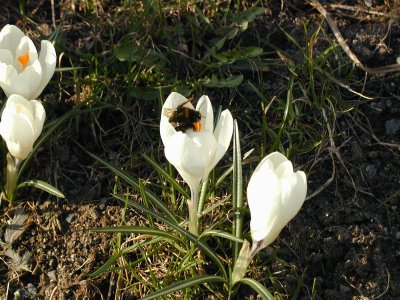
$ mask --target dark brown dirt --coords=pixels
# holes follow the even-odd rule
[[[400,82],[398,73],[371,75],[355,68],[353,76],[364,94],[373,99],[368,100],[353,96],[346,90],[342,94],[358,103],[354,111],[336,116],[335,148],[328,149],[323,153],[298,155],[297,165],[309,171],[309,195],[319,189],[333,176],[332,182],[305,203],[299,214],[283,231],[278,240],[259,255],[251,265],[250,272],[268,287],[273,288],[288,298],[311,299],[400,299],[400,162],[399,158],[400,136]],[[24,202],[9,206],[2,204],[0,223],[4,225],[0,238],[4,241],[4,229],[18,207],[23,207],[29,214],[26,228],[20,239],[13,244],[13,249],[21,256],[30,252],[27,271],[11,266],[10,259],[3,255],[0,262],[0,295],[10,300],[17,291],[28,299],[113,299],[114,291],[109,284],[115,280],[109,273],[95,278],[85,276],[106,262],[113,252],[113,236],[90,232],[90,228],[114,225],[120,222],[124,209],[109,196],[114,182],[111,174],[103,170],[83,153],[72,141],[78,141],[98,154],[103,152],[89,129],[77,129],[72,126],[59,134],[57,141],[39,151],[32,162],[32,168],[27,175],[56,184],[66,195],[66,199],[58,201],[32,190],[32,194],[23,194]],[[400,53],[400,41],[399,10],[389,1],[372,1],[372,7],[368,8],[365,1],[320,1],[329,11],[352,50],[364,64],[370,67],[378,67],[395,63]],[[258,30],[294,60],[301,59],[297,50],[277,28],[277,24],[300,41],[304,40],[303,23],[309,25],[322,23],[322,16],[309,5],[291,1],[270,4],[266,3],[266,15],[256,21],[253,30]],[[96,35],[86,23],[76,23],[79,19],[69,10],[56,8],[56,22],[77,47],[88,48]],[[145,117],[138,112],[138,119],[146,119],[139,126],[138,132],[148,132],[155,137],[152,145],[143,145],[140,140],[133,140],[132,144],[141,150],[160,149],[156,127],[147,124],[158,123],[154,110]],[[29,1],[26,7],[29,17],[51,26],[51,10],[48,1]],[[0,26],[10,23],[25,26],[15,1],[4,1],[0,18]],[[113,162],[121,160],[118,143],[120,139],[110,130],[110,135],[103,137],[102,145],[109,153],[107,159]],[[272,73],[267,78],[271,95],[282,93],[279,78]],[[104,125],[104,129],[111,129],[122,117],[119,112],[112,112],[110,119],[112,124]],[[146,173],[136,159],[130,166],[132,174]],[[260,269],[256,267],[268,258],[274,247],[277,258]],[[62,114],[69,108],[65,106],[51,107],[53,116]],[[131,223],[138,218],[133,211],[128,210],[126,220]],[[243,144],[245,148],[255,142],[244,134]],[[325,22],[323,28],[331,39],[336,40]],[[61,1],[61,6],[70,7],[70,1]],[[274,273],[275,285],[269,279],[269,273]],[[253,130],[258,133],[261,129],[245,128],[244,132]],[[107,2],[109,12],[116,8]],[[247,297],[252,297],[249,290],[243,290]],[[325,41],[321,40],[319,44],[322,50]],[[65,101],[73,101],[64,94]],[[240,118],[240,104],[236,109]]]

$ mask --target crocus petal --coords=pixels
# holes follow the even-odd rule
[[[20,42],[15,53],[14,61],[14,65],[19,73],[21,72],[28,66],[38,59],[37,51],[35,46],[30,38],[26,36],[24,36],[20,41]],[[20,57],[27,55],[28,53],[28,58],[29,58],[25,67],[21,64]]]
[[[36,141],[42,131],[46,116],[46,114],[45,110],[43,106],[40,101],[35,100],[31,100],[30,102],[33,108],[34,112],[34,116],[35,116],[33,124],[34,136],[34,140]]]
[[[298,212],[303,204],[304,203],[307,191],[307,186],[306,177],[305,173],[301,171],[298,171],[292,175],[289,180],[282,180],[282,184],[281,189],[283,191],[282,198],[282,202],[283,208],[286,212],[286,214],[288,221],[292,219]],[[285,192],[289,192],[286,194],[285,196]]]
[[[306,197],[307,186],[306,177],[304,172],[298,171],[294,173],[292,163],[283,155],[277,152],[274,152],[263,159],[255,170],[248,184],[247,192],[248,202],[251,214],[251,221],[250,225],[253,242],[258,244],[258,249],[266,247],[276,239],[281,231],[286,225],[299,211]]]
[[[261,168],[264,161],[268,161],[271,163],[272,163],[273,168],[277,168],[280,164],[286,161],[288,161],[287,159],[282,153],[278,152],[273,152],[269,154],[260,162],[261,163],[257,166]]]
[[[214,120],[213,109],[209,97],[205,95],[203,95],[199,100],[197,103],[196,110],[198,110],[200,113],[202,117],[200,122],[202,130],[204,130],[212,132],[214,131],[214,126],[213,124]]]
[[[217,141],[217,146],[216,151],[213,162],[210,166],[210,172],[214,168],[224,155],[229,147],[232,138],[233,130],[233,119],[231,114],[229,110],[224,110],[221,114],[214,132],[214,135]]]
[[[36,60],[22,72],[18,74],[16,70],[13,66],[9,65],[7,66],[5,78],[0,78],[6,80],[0,81],[0,85],[3,89],[7,96],[9,96],[12,94],[18,94],[22,96],[27,99],[30,99],[32,92],[36,90],[39,85],[41,81],[42,75],[42,71],[41,66],[38,60]]]
[[[165,145],[165,155],[169,162],[174,165],[184,180],[193,188],[197,188],[206,173],[208,164],[212,160],[216,145],[215,137],[211,134],[206,132],[193,132],[189,134],[178,132],[170,138]]]
[[[21,160],[25,159],[32,150],[34,143],[40,134],[43,127],[43,123],[45,118],[45,112],[43,106],[36,100],[29,101],[20,95],[13,94],[8,99],[1,116],[0,127],[0,134],[6,142],[9,151],[11,155]]]
[[[42,69],[42,79],[38,88],[32,93],[31,99],[36,99],[42,92],[49,82],[53,75],[55,70],[56,64],[56,52],[53,44],[49,41],[46,40],[41,42],[41,48],[39,57],[39,61],[41,65]]]
[[[14,115],[14,117],[9,124],[10,130],[11,135],[9,139],[6,139],[7,146],[9,151],[11,155],[21,160],[25,159],[32,150],[34,141],[33,136],[33,132],[32,123],[29,122],[28,118],[24,115]]]
[[[3,28],[0,33],[0,48],[9,50],[11,53],[15,53],[20,42],[20,41],[25,35],[17,26],[8,24],[3,27]]]
[[[6,65],[12,65],[14,62],[13,54],[8,50],[6,49],[0,49],[0,63],[2,63]],[[2,76],[5,74],[1,74],[0,76]]]

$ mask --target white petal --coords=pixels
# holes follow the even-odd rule
[[[17,70],[15,69],[13,65],[10,65],[0,64],[0,85],[7,97],[8,97],[12,94],[14,94],[14,90],[16,90],[15,86],[10,85],[10,78],[19,76],[18,75]]]
[[[225,154],[230,144],[232,138],[233,130],[233,119],[231,114],[229,110],[224,110],[221,114],[217,125],[214,132],[214,135],[217,141],[217,147],[216,152],[213,163],[211,166],[212,170]]]
[[[35,92],[33,92],[31,99],[36,99],[42,92],[49,82],[53,75],[55,70],[56,64],[56,53],[55,49],[53,45],[50,41],[45,40],[41,42],[41,48],[39,57],[39,61],[41,65],[42,69],[42,80],[39,86]]]
[[[174,92],[171,92],[171,93],[167,98],[163,106],[163,111],[164,109],[165,108],[171,109],[175,109],[180,105],[181,105],[187,101],[188,99],[182,95],[178,93]],[[186,107],[193,109],[195,109],[190,101],[185,104]],[[162,110],[162,112],[162,117],[164,114]]]
[[[169,162],[175,166],[175,167],[187,183],[192,187],[196,187],[204,177],[209,175],[207,173],[208,166],[213,159],[213,155],[215,154],[216,142],[214,136],[206,132],[199,132],[185,133],[178,132],[169,139],[165,145],[165,155]]]
[[[269,160],[273,165],[275,169],[276,168],[282,163],[288,160],[282,153],[278,152],[272,152],[263,159],[263,161],[265,160]]]
[[[18,58],[27,54],[29,54],[29,59],[27,62],[26,66],[27,66],[31,65],[34,61],[38,59],[37,51],[35,46],[30,38],[26,36],[24,36],[20,41],[20,42],[15,53],[14,61],[14,65],[19,73],[23,71],[23,67],[21,63],[18,59]]]
[[[33,108],[34,112],[34,120],[33,124],[34,138],[34,142],[39,137],[42,131],[46,116],[46,114],[45,110],[43,106],[40,101],[34,100],[32,100],[28,102],[30,102]]]
[[[286,218],[288,223],[298,212],[303,204],[304,203],[307,191],[307,183],[305,173],[301,171],[296,171],[298,172],[291,174],[293,175],[282,180],[281,184],[282,184],[281,188],[282,192],[282,205],[285,212]]]
[[[287,160],[277,165],[274,164],[275,170],[276,173],[278,177],[283,178],[281,177],[289,176],[293,175],[293,166],[291,162],[292,161]]]
[[[205,95],[201,96],[201,97],[197,103],[196,110],[198,110],[200,113],[202,117],[200,122],[201,124],[201,130],[206,130],[212,132],[214,131],[214,127],[213,123],[214,121],[213,110],[211,102],[208,96]]]
[[[12,54],[16,53],[17,48],[20,42],[20,41],[25,35],[19,28],[13,25],[9,25],[4,26],[0,33],[0,48],[9,50]]]
[[[7,146],[8,150],[12,156],[18,158],[19,160],[23,160],[26,159],[30,152],[32,151],[33,147],[33,146],[29,148],[29,147],[24,146],[10,141],[6,141]]]
[[[299,171],[293,174],[293,168],[291,162],[287,160],[284,155],[274,152],[263,159],[257,167],[252,176],[249,182],[247,192],[248,202],[251,214],[251,233],[254,243],[262,241],[261,248],[265,247],[272,243],[278,236],[280,232],[293,217],[297,214],[305,200],[307,188],[306,177],[304,172]]]
[[[33,64],[27,67],[23,72],[18,74],[15,69],[11,66],[7,66],[7,73],[5,81],[0,82],[0,84],[4,91],[8,96],[12,94],[18,94],[29,100],[32,99],[32,92],[37,89],[41,81],[42,76],[42,72],[40,64],[37,59]]]
[[[6,49],[0,49],[0,63],[3,63],[7,65],[12,65],[14,62],[13,54],[8,50]],[[3,75],[2,73],[0,76]]]
[[[271,212],[278,210],[274,207],[280,206],[279,189],[278,179],[273,171],[269,168],[265,168],[253,173],[248,184],[247,191],[248,204],[251,214],[251,232],[253,240],[260,241],[258,240],[263,240],[268,233],[270,224],[272,224],[275,216]]]

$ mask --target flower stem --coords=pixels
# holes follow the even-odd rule
[[[189,221],[189,230],[193,235],[198,236],[199,232],[199,225],[198,204],[198,188],[194,188],[190,187],[191,193],[191,200],[188,201]]]
[[[15,198],[15,191],[17,183],[17,179],[18,171],[19,160],[13,157],[8,153],[6,158],[7,160],[7,169],[6,190],[6,199],[10,201],[12,203]]]

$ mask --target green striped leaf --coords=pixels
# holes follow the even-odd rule
[[[142,298],[142,300],[146,300],[155,299],[155,298],[164,296],[176,291],[183,290],[183,289],[207,283],[216,282],[225,282],[225,281],[222,277],[216,276],[199,276],[201,277],[197,277],[184,280],[173,284],[147,296]]]

